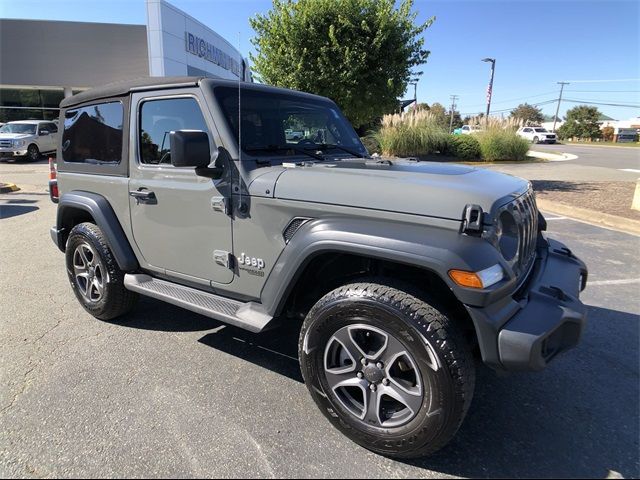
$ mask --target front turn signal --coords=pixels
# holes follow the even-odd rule
[[[497,264],[479,272],[473,272],[458,270],[450,270],[449,273],[450,278],[458,285],[463,287],[481,289],[486,288],[499,282],[504,278],[504,271],[500,265]]]
[[[478,275],[474,272],[470,272],[459,270],[450,270],[449,273],[450,278],[458,285],[463,287],[483,289],[482,282]]]

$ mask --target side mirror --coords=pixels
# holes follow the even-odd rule
[[[211,161],[211,157],[207,132],[198,131],[180,130],[170,133],[170,142],[171,162],[174,167],[193,167],[198,168],[207,167]]]
[[[42,136],[49,135],[49,131],[45,130],[40,130],[39,135]]]

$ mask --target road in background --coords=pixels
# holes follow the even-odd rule
[[[46,165],[0,164],[0,178],[20,184],[22,192],[0,195],[0,459],[0,477],[183,477],[187,476],[274,477],[432,478],[437,477],[605,477],[612,471],[627,477],[638,477],[639,401],[639,238],[549,215],[549,233],[567,243],[590,266],[590,284],[582,298],[590,306],[588,325],[581,345],[556,359],[545,372],[499,377],[484,368],[479,368],[475,396],[469,414],[453,442],[433,457],[411,462],[399,462],[372,454],[349,441],[329,425],[308,395],[297,364],[297,333],[278,330],[256,336],[156,300],[143,298],[134,311],[119,323],[98,322],[80,307],[67,282],[63,254],[52,244],[48,231],[55,219],[55,209],[46,192]]]
[[[601,167],[611,169],[637,169],[636,176],[640,176],[640,147],[624,147],[588,145],[554,144],[538,144],[531,147],[534,150],[568,153],[579,156],[579,158],[569,161],[571,164],[585,166]]]

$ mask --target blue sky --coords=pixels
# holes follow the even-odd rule
[[[436,15],[436,21],[425,33],[426,47],[432,51],[418,87],[418,101],[449,103],[451,94],[459,94],[458,107],[463,114],[484,111],[486,90],[489,76],[489,64],[479,61],[485,57],[497,58],[491,112],[508,109],[522,102],[537,103],[556,99],[559,91],[558,81],[570,81],[563,96],[568,99],[606,103],[640,105],[640,2],[633,0],[624,1],[604,0],[597,1],[579,0],[534,1],[518,0],[416,0],[415,8],[421,21]],[[145,0],[0,0],[0,17],[142,24],[146,21]],[[252,48],[249,40],[253,34],[248,22],[249,16],[269,10],[271,0],[169,0],[175,5],[198,19],[240,47],[245,56]],[[602,112],[616,119],[624,119],[640,115],[640,108],[632,108],[598,105]],[[541,106],[546,114],[555,113],[555,103]],[[576,103],[562,104],[561,114]]]

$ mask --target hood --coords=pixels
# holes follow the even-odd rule
[[[487,170],[462,165],[402,160],[385,161],[361,160],[330,163],[313,163],[286,169],[278,178],[274,194],[276,198],[340,205],[460,220],[467,204],[479,205],[488,213],[494,208],[527,191],[529,183],[524,179]]]
[[[35,136],[35,134],[14,133],[0,133],[0,139],[21,139]]]

